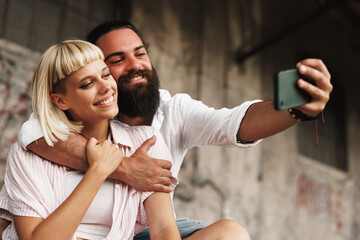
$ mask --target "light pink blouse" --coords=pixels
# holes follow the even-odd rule
[[[65,189],[66,167],[60,166],[43,159],[29,151],[25,151],[18,143],[15,143],[10,151],[7,161],[5,179],[5,183],[0,193],[0,208],[7,210],[11,213],[7,215],[4,210],[2,216],[12,220],[10,214],[33,217],[45,218],[55,210],[66,198]],[[133,239],[133,235],[144,229],[147,225],[143,202],[153,192],[145,192],[137,190],[120,181],[115,181],[114,188],[114,203],[112,215],[113,220],[111,229],[106,239]],[[126,157],[131,156],[142,143],[154,135],[156,135],[157,139],[156,143],[148,152],[151,157],[155,158],[172,160],[171,156],[160,133],[152,127],[146,126],[138,126],[134,127],[126,126],[116,121],[111,121],[111,127],[114,143],[118,144],[120,148],[124,153]],[[13,222],[3,233],[3,239],[18,239]],[[76,240],[76,234],[71,238]],[[172,185],[175,187],[176,183]]]

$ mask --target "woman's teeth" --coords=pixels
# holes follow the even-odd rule
[[[96,104],[97,105],[106,105],[114,101],[114,96],[112,96],[107,99]]]

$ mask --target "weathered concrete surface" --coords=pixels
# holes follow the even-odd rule
[[[160,76],[161,86],[172,93],[185,92],[215,108],[235,106],[244,101],[254,99],[272,99],[272,84],[273,74],[280,69],[293,68],[300,56],[321,56],[330,69],[335,87],[329,111],[325,111],[326,124],[319,126],[320,146],[309,145],[311,157],[301,151],[300,141],[314,142],[314,125],[302,123],[282,133],[265,140],[258,146],[247,149],[209,147],[191,150],[187,155],[179,177],[181,182],[175,192],[175,207],[178,217],[188,217],[212,222],[224,218],[235,219],[247,228],[255,240],[321,239],[332,240],[360,240],[360,149],[360,115],[358,90],[360,86],[358,67],[360,62],[358,29],[351,25],[339,11],[333,11],[320,17],[240,63],[235,61],[235,53],[246,52],[322,7],[313,1],[302,1],[297,4],[292,1],[234,0],[218,1],[212,0],[184,1],[159,0],[155,1],[133,0],[131,19],[142,31],[147,41],[151,44],[150,53],[152,61]],[[1,40],[0,45],[0,132],[0,155],[3,172],[4,160],[11,144],[16,138],[17,132],[30,111],[28,85],[39,54]],[[348,168],[338,169],[317,159],[318,153],[341,156],[338,161],[347,163]],[[83,34],[86,23],[80,21],[78,26],[61,32],[65,36]],[[345,115],[344,119],[338,119],[337,115]],[[80,6],[89,6],[84,1]],[[65,26],[72,22],[68,19]],[[101,13],[99,19],[105,18]]]
[[[173,93],[186,92],[208,104],[217,108],[224,106],[232,107],[246,100],[259,98],[272,99],[272,84],[273,74],[280,69],[293,68],[300,53],[309,52],[313,55],[322,56],[331,70],[340,68],[336,75],[348,76],[344,66],[349,62],[337,63],[339,57],[345,59],[349,54],[350,66],[359,63],[359,56],[349,53],[352,48],[338,48],[334,46],[344,46],[350,32],[342,29],[337,21],[328,16],[320,18],[262,52],[251,57],[238,65],[234,60],[234,53],[238,51],[245,52],[302,19],[314,11],[314,3],[306,1],[298,5],[291,2],[279,1],[274,2],[258,1],[224,1],[220,4],[214,1],[197,1],[192,8],[190,1],[182,1],[181,5],[173,1],[158,1],[159,5],[151,2],[138,0],[133,2],[137,7],[131,20],[143,30],[146,37],[152,45],[151,56],[160,74],[162,85]],[[251,149],[225,149],[210,147],[193,150],[187,156],[180,175],[181,184],[175,192],[175,206],[178,217],[187,217],[204,219],[211,222],[221,218],[232,218],[244,225],[255,239],[359,239],[359,200],[357,192],[359,181],[351,169],[360,164],[355,160],[359,155],[354,148],[358,142],[359,127],[354,123],[347,131],[351,136],[347,137],[349,158],[339,161],[350,161],[349,171],[337,170],[303,155],[299,151],[299,135],[306,131],[313,134],[314,126],[296,127],[265,140],[261,145]],[[320,136],[320,145],[316,151],[336,152],[334,148],[326,149],[326,146],[337,146],[328,142],[333,140]],[[329,121],[321,128],[332,127],[333,114],[325,113]],[[183,54],[189,50],[199,57],[185,58]],[[187,27],[190,15],[194,17],[190,31]],[[352,90],[346,89],[346,97],[352,96]],[[312,134],[304,138],[314,142]],[[337,87],[341,88],[338,77],[335,77]],[[359,112],[358,107],[349,111]]]
[[[39,55],[39,53],[32,51],[8,41],[0,39],[0,159],[1,183],[3,178],[5,163],[9,149],[16,140],[17,139],[17,135],[22,123],[26,120],[31,112],[30,89],[31,80]]]

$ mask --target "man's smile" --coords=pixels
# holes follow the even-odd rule
[[[135,75],[135,76],[131,78],[129,82],[131,85],[136,84],[143,82],[145,82],[146,79],[145,79],[143,75]]]

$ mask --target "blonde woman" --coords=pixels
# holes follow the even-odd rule
[[[87,42],[72,39],[53,46],[44,53],[34,75],[31,88],[33,110],[40,123],[46,141],[51,147],[58,141],[65,141],[71,131],[79,133],[89,140],[86,150],[89,167],[86,173],[72,170],[45,160],[38,156],[21,148],[18,143],[14,144],[8,156],[4,186],[0,195],[0,207],[9,212],[8,218],[12,223],[1,236],[6,239],[132,239],[134,234],[142,230],[149,224],[151,239],[181,239],[175,223],[172,206],[169,194],[139,191],[117,180],[108,180],[108,176],[118,167],[124,155],[129,156],[147,139],[154,135],[157,135],[157,142],[149,151],[153,158],[172,159],[160,134],[150,127],[143,126],[135,127],[124,127],[119,121],[108,121],[118,114],[117,97],[117,85],[103,60],[103,54],[99,48]]]

